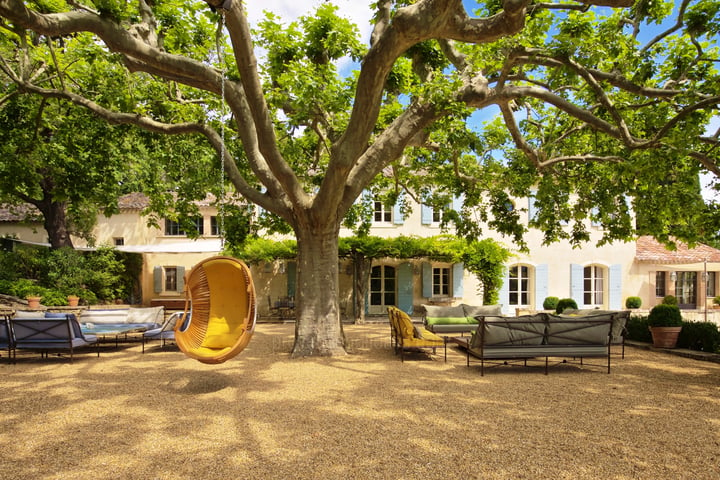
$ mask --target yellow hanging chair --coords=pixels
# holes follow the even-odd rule
[[[218,364],[234,357],[246,347],[252,336],[256,322],[256,295],[250,271],[244,262],[228,256],[215,256],[202,261],[192,268],[186,278],[185,291],[186,299],[184,321],[177,321],[175,329],[175,340],[181,351],[191,358],[207,364]]]

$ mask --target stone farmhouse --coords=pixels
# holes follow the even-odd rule
[[[573,298],[581,308],[622,309],[628,296],[641,297],[643,310],[650,308],[669,294],[677,296],[685,317],[716,320],[712,299],[720,293],[720,251],[704,245],[691,249],[681,245],[672,252],[649,237],[642,237],[630,242],[596,246],[602,232],[599,226],[588,224],[592,240],[578,249],[562,242],[546,246],[542,245],[541,232],[531,229],[525,238],[530,252],[523,253],[507,239],[489,230],[487,234],[515,253],[508,263],[499,301],[505,314],[528,310],[541,310],[545,297]],[[148,203],[143,194],[130,194],[120,198],[120,213],[109,218],[100,215],[95,232],[97,245],[111,245],[121,250],[142,255],[144,262],[139,303],[144,305],[159,304],[178,306],[183,298],[183,274],[203,259],[222,251],[217,212],[210,202],[199,202],[201,217],[196,220],[202,236],[195,240],[187,238],[176,222],[167,219],[159,228],[151,227],[141,213]],[[401,259],[388,259],[374,262],[366,304],[366,315],[386,315],[386,307],[393,304],[415,315],[421,315],[421,304],[481,304],[482,294],[477,279],[460,264]],[[291,305],[295,294],[295,262],[280,260],[251,266],[258,296],[260,316],[269,315],[276,306]],[[388,209],[380,202],[376,202],[371,234],[380,237],[392,237],[400,235],[432,236],[441,234],[439,218],[431,208],[419,204],[406,219],[397,208]],[[0,234],[28,242],[45,243],[47,239],[41,224],[19,224],[17,214],[0,208]],[[353,266],[340,259],[341,307],[346,316],[351,317],[353,290]],[[515,206],[526,221],[532,208],[527,199],[517,199]],[[79,239],[74,239],[75,246],[80,248],[88,246]],[[340,236],[352,235],[348,230]]]

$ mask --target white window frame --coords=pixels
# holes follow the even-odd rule
[[[583,303],[585,308],[592,308],[597,307],[604,308],[607,298],[608,290],[607,285],[609,272],[607,267],[600,265],[592,264],[594,265],[586,265],[583,269]]]
[[[508,271],[508,304],[514,307],[529,307],[531,303],[532,267],[524,264],[511,265]],[[516,302],[514,304],[512,300],[513,295],[517,296]],[[525,295],[525,302],[521,301]],[[513,283],[516,282],[515,288],[513,288]],[[513,271],[516,271],[515,276],[513,276]],[[518,270],[520,273],[519,277],[517,274]]]

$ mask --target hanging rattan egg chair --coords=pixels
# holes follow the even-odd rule
[[[252,336],[256,321],[256,297],[250,270],[244,262],[228,256],[216,256],[200,261],[187,275],[185,287],[185,317],[189,316],[188,321],[177,321],[175,329],[175,340],[180,350],[189,357],[208,364],[218,364],[230,359],[240,353],[248,344]]]

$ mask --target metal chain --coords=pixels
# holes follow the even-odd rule
[[[220,179],[220,189],[221,197],[219,202],[218,217],[218,235],[220,239],[220,246],[224,248],[224,224],[225,182],[225,128],[224,124],[225,118],[225,84],[226,68],[223,49],[222,34],[224,30],[224,11],[220,9],[220,23],[216,37],[216,44],[218,59],[220,63],[221,79],[221,94],[220,121],[221,145],[220,160],[221,164]]]

